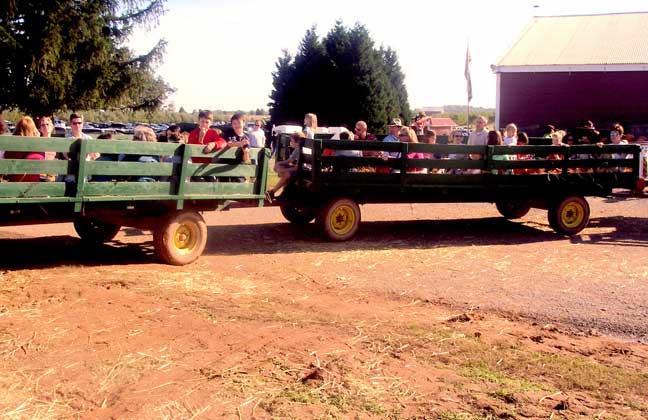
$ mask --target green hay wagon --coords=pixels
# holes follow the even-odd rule
[[[5,180],[0,183],[0,225],[52,223],[72,221],[79,236],[85,241],[99,243],[111,240],[123,226],[152,230],[156,253],[166,263],[180,265],[192,262],[202,254],[207,240],[207,227],[200,212],[226,209],[231,206],[263,206],[269,154],[266,149],[251,149],[251,163],[241,163],[239,153],[241,149],[223,149],[207,155],[202,154],[202,146],[111,140],[78,140],[54,138],[49,139],[5,136],[0,136],[0,150],[22,152],[53,152],[66,153],[70,160],[42,160],[8,159],[0,160],[0,172]],[[137,161],[87,160],[87,155],[98,153],[105,157],[121,155],[165,157],[161,162],[146,163]],[[53,182],[6,182],[26,174],[42,174],[42,178],[57,179]],[[214,157],[213,163],[191,163],[191,156]],[[248,182],[237,182],[241,178],[246,178]],[[156,182],[140,182],[146,179]]]
[[[640,147],[635,145],[573,146],[484,146],[367,142],[317,139],[304,141],[296,178],[277,199],[283,214],[291,223],[304,224],[315,219],[328,239],[336,241],[348,240],[357,232],[361,220],[360,203],[401,203],[482,202],[495,203],[500,213],[506,218],[513,219],[522,217],[532,208],[547,209],[550,226],[559,234],[574,235],[588,225],[590,209],[585,196],[610,196],[615,188],[635,190],[645,188],[640,175]],[[360,151],[362,156],[335,156],[340,151]],[[286,155],[287,139],[283,137],[278,155]],[[407,156],[413,153],[422,153],[435,158],[415,159]],[[510,160],[501,160],[504,154]]]

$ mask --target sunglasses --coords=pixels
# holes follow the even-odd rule
[[[83,124],[83,122],[72,122],[73,125],[79,125]]]

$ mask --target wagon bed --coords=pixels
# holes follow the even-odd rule
[[[550,224],[558,233],[575,235],[587,225],[589,218],[589,208],[585,196],[610,196],[616,187],[631,190],[644,189],[644,181],[641,177],[641,148],[635,145],[533,146],[482,146],[371,142],[310,139],[304,141],[296,179],[278,199],[284,216],[293,223],[306,223],[316,218],[329,240],[347,240],[356,233],[360,220],[360,204],[380,203],[486,202],[495,204],[502,215],[508,218],[522,218],[531,207],[547,209]],[[363,153],[364,157],[334,156],[337,150],[355,150]],[[410,159],[407,154],[419,152],[437,157],[426,159]],[[388,160],[372,156],[380,153],[392,155]],[[498,160],[500,155],[508,155],[513,160]]]
[[[81,238],[89,242],[104,242],[113,238],[122,225],[153,230],[155,250],[164,262],[174,264],[186,264],[199,257],[206,245],[206,227],[200,211],[227,209],[234,204],[238,206],[262,206],[265,193],[269,152],[265,149],[250,149],[251,163],[241,163],[240,149],[222,149],[208,155],[202,154],[202,146],[192,145],[111,140],[85,140],[0,136],[0,150],[27,152],[56,152],[69,154],[70,160],[36,160],[8,159],[0,160],[0,173],[6,178],[12,175],[37,174],[57,180],[53,182],[0,182],[0,225],[13,225],[72,221]],[[116,161],[86,160],[91,153],[106,155],[133,155],[164,156],[166,161],[152,163]],[[191,163],[191,156],[214,157],[213,163]],[[246,178],[248,182],[237,182],[236,178]],[[156,182],[141,182],[142,177]]]

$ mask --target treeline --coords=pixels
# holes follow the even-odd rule
[[[192,123],[198,121],[198,109],[191,112],[185,112],[166,110],[161,110],[152,112],[140,111],[102,110],[90,110],[86,111],[79,111],[84,117],[86,121],[97,122],[142,123]],[[228,122],[234,113],[241,113],[248,116],[248,119],[269,119],[266,110],[257,109],[248,111],[232,111],[214,110],[214,121],[224,121]],[[0,117],[10,121],[15,122],[25,114],[18,111],[5,111]],[[68,121],[70,112],[58,112],[54,114],[53,118]]]

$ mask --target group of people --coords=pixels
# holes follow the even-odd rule
[[[228,147],[241,149],[241,161],[250,162],[249,147],[264,147],[266,140],[261,121],[255,121],[255,128],[248,133],[244,132],[245,118],[244,114],[234,114],[231,119],[231,127],[223,132],[211,127],[213,120],[213,115],[211,111],[199,112],[198,127],[189,133],[181,133],[179,125],[172,125],[158,138],[152,128],[142,125],[135,127],[132,140],[136,141],[198,144],[204,146],[203,153],[210,153],[216,150]],[[13,136],[40,137],[47,138],[52,137],[54,126],[52,116],[47,115],[38,117],[35,121],[31,116],[24,116],[17,122],[13,132]],[[87,156],[87,160],[138,162],[150,162],[171,161],[172,157],[148,155],[108,154],[91,153]],[[52,160],[59,159],[67,160],[71,158],[67,153],[45,152],[34,152],[0,151],[0,159]],[[0,180],[17,182],[60,181],[74,181],[72,176],[57,176],[45,174],[0,175]],[[69,118],[70,132],[66,137],[77,139],[90,139],[93,138],[83,132],[84,116],[79,113],[72,113]],[[196,163],[210,163],[213,159],[209,157],[193,157],[192,161]],[[97,176],[92,180],[101,181],[116,180],[116,177]],[[98,135],[98,139],[112,140],[112,133]],[[0,133],[4,133],[6,129],[4,120],[0,119]],[[149,177],[138,177],[137,180],[151,181],[156,179]],[[236,178],[235,181],[245,181],[245,178]],[[213,180],[203,178],[199,180]]]
[[[23,116],[16,124],[13,134],[14,136],[33,137],[41,137],[48,138],[52,136],[54,129],[53,120],[51,116],[41,116],[35,121],[31,116]],[[50,160],[61,158],[67,159],[67,155],[58,154],[54,152],[32,152],[10,151],[0,151],[0,159]],[[57,177],[47,174],[14,174],[1,176],[3,181],[22,182],[54,181]],[[83,121],[83,117],[78,114],[72,114],[71,119],[72,135],[87,136],[81,132]],[[3,122],[0,127],[0,133],[4,133],[6,129]]]

